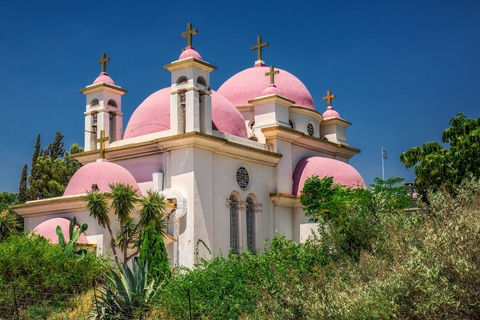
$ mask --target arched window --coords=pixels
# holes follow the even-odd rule
[[[90,106],[93,107],[99,105],[99,101],[98,99],[94,99],[90,102]]]
[[[206,80],[201,76],[200,75],[197,79],[197,83],[205,87],[207,86]]]
[[[115,100],[111,99],[110,99],[107,104],[109,106],[111,106],[117,108],[117,104]]]
[[[236,197],[232,194],[229,199],[230,222],[230,247],[232,248],[233,252],[238,253],[240,248],[239,243],[239,227],[238,206],[238,202]]]
[[[188,80],[186,76],[182,76],[178,78],[176,82],[177,85],[183,84],[188,82]]]
[[[246,200],[246,220],[247,242],[247,246],[250,251],[253,252],[255,251],[255,206],[253,198],[249,196]]]

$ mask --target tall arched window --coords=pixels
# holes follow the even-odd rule
[[[229,199],[230,223],[230,247],[232,248],[233,252],[238,253],[240,248],[239,243],[239,227],[238,206],[238,202],[235,196],[235,195],[232,194]]]
[[[246,220],[247,242],[247,246],[250,251],[253,252],[255,251],[255,207],[253,198],[249,196],[246,200]]]

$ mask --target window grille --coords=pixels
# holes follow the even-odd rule
[[[234,195],[231,195],[229,199],[230,221],[230,247],[232,248],[233,252],[238,253],[239,251],[239,238],[238,231],[239,227],[238,222],[238,204],[237,200]]]
[[[239,186],[242,190],[248,189],[247,188],[249,184],[249,174],[246,168],[244,167],[239,167],[236,174],[236,179]]]
[[[309,123],[307,126],[307,131],[310,136],[313,136],[314,134],[314,127],[312,123]]]
[[[246,201],[246,213],[247,245],[248,249],[252,252],[256,251],[255,250],[255,206],[252,197],[248,197]]]

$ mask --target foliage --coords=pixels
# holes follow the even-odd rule
[[[293,268],[301,275],[308,273],[310,269],[317,265],[326,266],[329,261],[329,254],[313,242],[305,244],[297,244],[281,236],[275,236],[270,245],[266,245],[265,254],[255,254],[248,251],[237,254],[230,252],[228,257],[219,255],[209,260],[199,260],[195,269],[189,270],[179,268],[175,269],[171,279],[159,295],[156,306],[162,311],[165,318],[172,319],[184,319],[189,312],[189,298],[191,303],[193,319],[237,319],[243,314],[249,314],[254,312],[262,290],[274,289],[279,279],[283,279]]]
[[[27,172],[28,168],[27,164],[24,164],[22,171],[21,178],[19,184],[18,200],[22,203],[26,202],[28,198],[27,197]]]
[[[416,178],[414,184],[416,190],[421,196],[422,200],[427,200],[427,193],[430,189],[432,192],[439,190],[443,186],[447,191],[453,194],[463,179],[467,178],[470,173],[476,177],[480,177],[480,131],[480,118],[476,119],[468,119],[463,113],[459,113],[453,118],[449,122],[450,127],[446,129],[442,132],[442,142],[449,144],[449,150],[437,142],[430,142],[426,143],[421,147],[414,147],[406,151],[400,155],[400,161],[404,163],[407,168],[414,167]]]
[[[77,246],[77,242],[81,234],[87,230],[88,226],[85,222],[78,228],[76,228],[76,217],[73,217],[69,225],[69,241],[65,243],[65,238],[62,231],[61,227],[57,225],[56,232],[59,239],[58,242],[61,248],[63,248],[67,256],[73,256],[77,262],[85,258],[87,251],[86,249],[75,250]]]
[[[8,288],[8,290],[0,290],[0,305],[6,308],[15,308],[12,304],[13,299],[12,285],[16,290],[16,301],[24,308],[31,306],[49,306],[53,308],[64,308],[66,301],[65,296],[78,293],[91,287],[93,280],[102,282],[101,273],[106,270],[106,263],[92,254],[87,254],[82,261],[78,261],[72,256],[65,255],[64,251],[60,246],[51,244],[48,240],[40,236],[22,234],[24,235],[14,235],[0,243],[0,288]]]
[[[373,251],[372,241],[382,234],[382,226],[379,221],[381,215],[393,212],[399,212],[411,204],[404,185],[398,185],[404,180],[400,178],[391,178],[383,180],[377,177],[368,190],[363,188],[351,188],[343,186],[334,182],[332,176],[321,179],[316,175],[306,180],[300,200],[304,208],[306,216],[310,217],[311,222],[320,222],[319,226],[324,245],[330,247],[334,252],[347,254],[355,259],[359,259],[361,250]]]
[[[150,309],[149,305],[157,293],[154,280],[148,281],[148,266],[139,262],[138,259],[134,259],[132,265],[132,270],[125,264],[120,265],[121,271],[120,273],[113,269],[106,275],[107,283],[99,290],[99,294],[95,294],[95,304],[93,310],[89,311],[93,319],[131,319],[142,318],[142,315]]]
[[[34,145],[34,150],[32,155],[31,170],[31,175],[34,180],[38,179],[36,168],[37,161],[39,156],[40,156],[41,150],[41,136],[42,135],[38,134],[36,140],[35,147]]]
[[[2,192],[0,195],[0,242],[4,240],[11,235],[19,233],[23,230],[23,219],[14,212],[9,209],[9,205],[15,204],[18,201],[17,194],[13,193],[6,192]]]
[[[166,208],[164,196],[156,192],[148,191],[147,196],[141,197],[137,196],[137,191],[132,186],[120,183],[108,185],[112,192],[101,192],[94,190],[87,192],[87,208],[90,212],[90,216],[94,217],[102,227],[107,228],[111,237],[111,241],[110,246],[116,262],[120,267],[117,251],[119,247],[123,255],[123,261],[127,262],[139,253],[139,246],[141,230],[153,221],[158,228],[162,228],[166,225],[163,213]],[[112,230],[109,214],[111,209],[120,225],[120,233],[115,237]],[[141,203],[140,218],[137,223],[133,215],[137,203]],[[128,256],[128,249],[133,247],[137,249]]]
[[[369,239],[369,247],[361,249],[357,258],[342,250],[332,250],[332,245],[323,237],[300,245],[277,235],[262,255],[245,252],[231,255],[227,258],[220,255],[209,261],[201,260],[194,270],[176,269],[164,292],[160,293],[156,308],[165,319],[188,319],[188,293],[190,294],[193,319],[397,319],[480,319],[480,231],[480,182],[475,178],[464,180],[454,196],[444,189],[428,195],[434,215],[426,217],[419,212],[390,209],[398,204],[391,196],[377,189],[375,195],[383,199],[379,208],[372,206],[370,210],[377,210],[376,220],[377,230]],[[359,212],[354,224],[361,231],[372,217],[367,211]],[[344,233],[359,232],[353,228],[348,228]],[[381,188],[384,183],[370,189]]]
[[[147,227],[143,228],[141,237],[142,241],[140,248],[140,253],[139,260],[141,264],[148,264],[148,271],[150,279],[154,279],[157,284],[161,285],[171,276],[170,263],[162,235],[158,233],[155,221],[152,221]]]
[[[39,152],[40,144],[40,135],[38,135],[32,159],[31,175],[28,177],[27,200],[34,200],[44,198],[49,198],[63,195],[65,189],[74,173],[81,167],[81,164],[70,155],[82,150],[75,143],[70,149],[70,154],[63,149],[64,144],[62,140],[64,136],[58,131],[55,140],[45,149]]]
[[[0,212],[0,242],[4,240],[10,236],[17,233],[22,229],[22,225],[20,223],[15,213],[11,212],[8,210],[4,210]]]

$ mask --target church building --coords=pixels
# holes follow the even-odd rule
[[[139,193],[146,194],[147,190],[156,190],[165,195],[169,202],[167,247],[172,264],[193,267],[195,260],[195,251],[199,242],[206,244],[198,246],[199,255],[207,258],[214,254],[245,250],[262,251],[264,239],[270,239],[277,233],[299,242],[311,230],[300,203],[300,196],[305,180],[313,175],[321,177],[332,176],[336,182],[352,187],[365,186],[362,176],[349,164],[349,159],[361,151],[348,145],[346,131],[350,124],[331,105],[335,96],[329,91],[316,107],[326,111],[318,112],[307,88],[297,77],[285,70],[266,65],[262,57],[262,50],[266,45],[259,35],[256,45],[250,49],[257,51],[257,58],[252,67],[237,73],[215,90],[210,87],[210,76],[217,68],[205,60],[192,46],[192,37],[198,32],[189,24],[182,36],[187,38],[187,46],[176,60],[164,66],[170,73],[170,79],[164,79],[165,86],[147,97],[135,110],[125,126],[122,111],[122,97],[128,91],[115,83],[106,68],[109,60],[105,53],[99,62],[103,70],[93,83],[80,90],[87,98],[83,120],[85,124],[84,152],[74,156],[84,165],[74,174],[62,197],[32,201],[15,207],[15,211],[23,217],[26,230],[33,230],[55,241],[55,229],[57,225],[66,226],[71,218],[76,217],[78,224],[87,223],[89,227],[82,241],[95,246],[98,253],[109,253],[110,235],[90,215],[86,208],[85,193],[93,188],[103,191],[110,191],[107,184],[121,182],[134,186]],[[82,121],[80,110],[79,117],[71,121]]]

